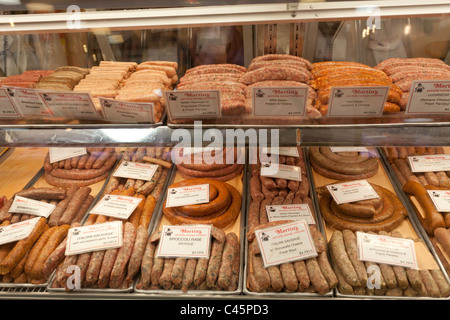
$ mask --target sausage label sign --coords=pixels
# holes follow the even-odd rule
[[[413,240],[409,239],[391,237],[382,235],[372,234],[360,232],[356,232],[357,240],[358,254],[359,260],[377,263],[400,266],[409,268],[418,269],[418,263]]]
[[[450,80],[424,80],[422,81],[418,80],[412,82],[408,103],[404,114],[450,114]]]
[[[50,163],[53,163],[58,162],[62,160],[69,159],[75,157],[81,156],[86,154],[87,152],[86,148],[49,148]]]
[[[0,118],[20,118],[20,116],[14,105],[10,99],[6,89],[2,88],[0,88]]]
[[[209,184],[203,184],[201,185],[196,185],[188,186],[173,188],[168,188],[167,194],[166,207],[175,207],[187,205],[191,205],[205,203],[209,203]]]
[[[56,206],[52,204],[19,196],[15,196],[12,204],[9,210],[9,212],[15,213],[28,214],[36,216],[41,216],[47,218],[52,213]]]
[[[301,171],[301,167],[275,163],[262,163],[260,172],[261,176],[291,180],[300,181],[302,180]]]
[[[298,221],[296,222],[288,223],[262,229],[255,231],[255,235],[259,245],[265,268],[271,266],[278,265],[285,263],[316,257],[317,253],[313,241],[308,225],[306,221]]]
[[[450,171],[450,155],[446,154],[440,154],[436,155],[411,156],[408,157],[408,158],[412,173],[413,172],[427,172]]]
[[[284,205],[266,205],[266,211],[268,218],[269,222],[283,220],[291,220],[295,221],[302,220],[306,221],[309,224],[315,224],[314,218],[310,208],[308,204],[286,204]]]
[[[276,117],[284,116],[295,117],[301,117],[306,115],[306,108],[308,89],[307,87],[293,87],[289,88],[285,87],[273,87],[269,88],[265,87],[254,87],[252,90],[252,104],[253,116]]]
[[[221,116],[220,90],[187,90],[169,91],[170,90],[164,92],[167,103],[169,115],[170,119],[186,119],[184,118],[193,119],[199,119],[216,118]]]
[[[29,236],[38,221],[39,221],[40,217],[30,219],[26,220],[0,227],[0,245],[7,243],[18,241],[25,238]]]
[[[113,176],[118,177],[133,179],[141,180],[150,181],[155,173],[159,165],[152,164],[142,163],[127,161],[123,161],[114,173]]]
[[[90,213],[108,216],[120,219],[128,219],[133,212],[142,200],[141,198],[135,197],[126,196],[118,195],[106,194],[93,208]]]
[[[326,186],[328,190],[337,204],[361,201],[370,199],[379,198],[379,196],[367,180],[357,180],[343,183],[328,185]]]
[[[428,193],[434,205],[439,212],[446,212],[444,213],[450,212],[450,190],[427,190]]]

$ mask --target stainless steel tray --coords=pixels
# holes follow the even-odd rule
[[[247,187],[246,173],[247,169],[247,162],[246,160],[243,171],[242,192],[243,192],[242,197],[240,219],[240,230],[239,234],[240,244],[239,242],[240,250],[240,267],[238,285],[235,291],[207,290],[191,290],[187,292],[178,289],[170,290],[164,290],[160,289],[156,290],[145,289],[139,289],[136,287],[139,281],[140,274],[136,282],[135,280],[134,292],[148,295],[161,296],[169,296],[173,298],[189,298],[202,297],[200,298],[223,296],[231,297],[242,293],[243,268],[244,248],[245,234],[246,200],[245,196]],[[166,196],[166,192],[163,196],[164,200],[160,206],[159,206],[157,219],[153,226],[152,233],[157,230],[163,217],[163,204]],[[169,185],[172,183],[176,175],[176,168],[174,168]]]
[[[333,296],[333,290],[330,290],[327,294],[323,295],[316,293],[292,292],[266,292],[262,293],[250,291],[247,287],[247,277],[249,264],[248,261],[248,245],[247,237],[245,237],[245,263],[244,278],[243,287],[244,285],[243,293],[249,296],[253,296],[259,298],[274,298],[287,299],[310,298],[329,298]],[[312,199],[313,205],[314,216],[318,230],[323,233],[323,225],[321,219],[319,219],[316,201],[314,201],[314,197],[313,190],[311,181],[312,177],[310,168],[309,164],[306,160],[306,152],[305,148],[302,148],[303,153],[305,160],[306,174],[310,181],[310,198]],[[248,185],[247,186],[247,195],[246,193],[247,201],[247,211],[248,213],[248,208],[251,201],[250,187],[249,183],[251,176],[251,172],[249,165],[246,173]],[[246,224],[246,228],[248,227]]]

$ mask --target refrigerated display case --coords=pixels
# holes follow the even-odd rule
[[[231,64],[249,67],[255,57],[273,54],[285,54],[303,58],[313,64],[328,61],[357,62],[373,68],[389,58],[431,58],[450,64],[450,4],[445,0],[417,1],[310,1],[289,3],[278,1],[216,1],[212,2],[190,1],[153,2],[151,7],[136,0],[125,5],[120,1],[104,3],[64,2],[35,4],[29,1],[2,3],[0,21],[0,68],[3,77],[19,75],[28,70],[47,70],[68,66],[91,69],[100,65],[101,61],[119,61],[139,64],[146,61],[172,61],[178,64],[176,75],[179,81],[193,67],[210,64]],[[376,116],[361,116],[333,117],[325,112],[309,118],[304,104],[301,116],[291,116],[276,112],[259,119],[254,114],[225,116],[211,120],[200,115],[172,121],[169,102],[165,101],[165,112],[158,121],[141,120],[135,114],[133,120],[109,121],[100,116],[93,119],[77,118],[74,113],[61,117],[4,117],[0,122],[0,146],[9,148],[10,162],[18,154],[39,154],[42,162],[46,148],[61,147],[100,147],[104,148],[175,147],[181,132],[191,137],[201,137],[201,144],[207,145],[212,132],[226,141],[229,132],[244,132],[244,141],[232,141],[236,145],[250,147],[264,139],[268,146],[299,146],[303,148],[327,146],[376,147],[405,146],[450,146],[448,131],[449,125],[448,111],[424,109],[416,114],[405,114],[404,110],[391,114],[381,112]],[[17,291],[14,286],[4,286],[0,294],[4,298],[85,298],[158,299],[168,297],[183,297],[182,292],[171,295],[143,292],[117,292],[106,290],[64,293],[64,290],[48,290],[44,287],[28,287]],[[203,293],[188,297],[203,299],[222,299],[224,295]],[[10,195],[26,186],[22,182],[8,191]],[[240,299],[255,298],[242,292],[234,296]],[[340,299],[339,295],[332,295],[317,299]],[[283,299],[299,299],[297,295],[283,295]],[[242,191],[243,199],[248,198],[245,187]],[[440,78],[445,83],[450,83],[450,78]],[[447,98],[443,105],[448,106],[450,102]],[[277,297],[269,293],[268,299]],[[28,171],[26,177],[34,178]],[[249,139],[255,133],[256,140]],[[6,106],[7,96],[2,101]],[[243,213],[247,208],[243,203]]]

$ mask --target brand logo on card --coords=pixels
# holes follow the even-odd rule
[[[269,241],[270,237],[269,235],[268,235],[264,232],[262,232],[261,235],[261,240],[264,241]]]
[[[73,234],[73,235],[77,236],[76,235],[80,234],[80,233],[79,229],[74,229]]]
[[[432,193],[433,197],[439,197],[441,196],[437,193],[433,191]],[[448,194],[447,192],[446,194]]]
[[[256,93],[255,92],[256,97],[261,98],[262,98],[266,95],[265,94],[262,90],[258,89]]]
[[[53,99],[49,96],[47,95],[49,94],[42,94],[43,99],[46,101],[51,102],[52,100]]]
[[[335,93],[335,97],[340,98],[344,96],[344,94],[339,88]]]
[[[15,95],[14,91],[8,88],[6,89],[9,95],[9,96],[14,97],[15,97]]]
[[[299,231],[299,228],[297,226],[293,226],[293,227],[282,228],[275,230],[275,233],[280,234],[286,233],[287,232],[292,232]]]
[[[167,236],[171,236],[173,233],[173,231],[169,228],[167,228],[165,232],[166,237]]]
[[[425,90],[424,86],[420,83],[418,84],[417,84],[414,90],[416,92],[423,92]]]

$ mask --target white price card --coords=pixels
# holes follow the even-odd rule
[[[450,212],[450,190],[427,190],[428,193],[432,201],[438,212]]]
[[[54,163],[63,160],[85,155],[87,152],[86,148],[67,148],[64,147],[60,148],[49,148],[49,151],[50,163]]]
[[[15,196],[12,204],[8,212],[26,214],[43,217],[48,218],[49,216],[54,210],[56,206],[52,204],[19,196]]]
[[[341,152],[368,152],[369,150],[365,147],[330,147],[330,149],[331,151],[336,153]]]
[[[20,116],[9,96],[9,95],[5,88],[0,88],[0,118],[20,118]]]
[[[450,76],[448,80],[417,80],[412,82],[411,88],[407,105],[405,110],[405,114],[450,114]]]
[[[269,221],[290,220],[296,221],[303,220],[310,224],[316,224],[311,210],[308,204],[287,204],[285,205],[266,205],[266,211]]]
[[[275,154],[283,156],[298,157],[299,157],[299,153],[297,147],[280,147],[276,148],[268,147],[262,147],[262,153],[267,155],[268,154]]]
[[[220,90],[185,90],[169,91],[169,90],[165,92],[169,115],[171,119],[187,119],[185,118],[195,119],[216,118],[221,116]]]
[[[389,91],[389,86],[377,86],[373,87],[332,87],[328,104],[327,117],[356,117],[381,116],[383,112],[384,107]]]
[[[34,89],[11,87],[5,87],[8,94],[11,100],[22,117],[52,117],[52,113],[50,109],[45,105],[42,99],[38,94],[38,91]]]
[[[77,227],[73,227],[68,230],[65,254],[66,256],[75,255],[83,253],[116,248],[120,248],[123,243],[123,226],[122,221],[116,221],[108,222]]]
[[[159,165],[153,164],[142,163],[127,161],[123,161],[114,173],[113,176],[118,177],[133,179],[141,180],[150,181],[155,173]]]
[[[112,99],[99,98],[101,108],[103,112],[104,117],[106,121],[124,123],[154,123],[154,103],[129,102]]]
[[[197,258],[208,258],[211,244],[211,225],[172,225],[170,226],[164,225],[161,232],[161,237],[157,252],[157,257],[174,257]]]
[[[253,116],[274,117],[287,116],[291,117],[300,116],[305,116],[306,112],[306,108],[308,89],[307,87],[273,87],[269,88],[265,87],[254,87],[252,90],[252,106]]]
[[[175,207],[187,205],[200,204],[209,202],[209,184],[204,184],[200,185],[196,185],[188,186],[173,188],[169,188],[167,191],[166,207]]]
[[[138,197],[124,196],[120,195],[106,194],[101,199],[92,209],[90,212],[91,214],[95,214],[108,216],[120,219],[128,219],[129,217],[137,207],[142,200],[142,199]]]
[[[101,118],[96,110],[90,93],[59,92],[54,92],[39,90],[38,94],[46,106],[52,113],[54,117],[59,117],[67,119],[78,119],[82,120],[84,119],[95,120]]]
[[[326,186],[328,190],[337,204],[361,201],[370,199],[379,198],[379,196],[367,180],[355,180],[357,181],[352,181],[341,183],[328,185]]]
[[[15,223],[10,224],[6,226],[0,226],[0,245],[17,241],[27,238],[31,233],[39,219],[41,219],[40,217],[36,217]]]
[[[356,231],[358,252],[358,259],[362,261],[367,261],[377,263],[400,266],[408,268],[418,269],[418,263],[415,251],[414,241],[410,239],[398,238],[382,235],[365,233]]]
[[[408,158],[410,166],[412,172],[429,172],[446,171],[450,171],[450,154],[438,154],[436,155],[410,156]]]
[[[270,266],[311,258],[317,256],[317,254],[309,228],[309,227],[306,221],[295,221],[297,222],[288,223],[262,229],[255,231],[255,235],[259,245],[263,261],[266,268]]]
[[[291,180],[300,181],[302,180],[301,171],[301,167],[282,164],[272,163],[262,163],[260,172],[261,176]]]

